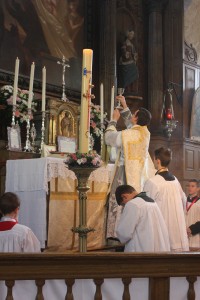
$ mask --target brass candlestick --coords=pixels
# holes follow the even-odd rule
[[[87,193],[90,188],[87,184],[88,184],[88,180],[91,173],[91,172],[95,170],[97,168],[89,167],[81,167],[69,166],[69,169],[73,171],[76,175],[78,182],[78,186],[75,188],[78,190],[79,196],[79,225],[78,227],[72,228],[72,232],[78,233],[79,235],[79,251],[82,252],[87,252],[87,235],[90,231],[91,232],[96,230],[93,228],[88,228],[87,225]]]

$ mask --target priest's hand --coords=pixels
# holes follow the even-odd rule
[[[120,113],[118,109],[116,109],[113,111],[112,120],[117,122],[118,121],[120,117]]]
[[[124,96],[120,95],[118,95],[117,97],[116,95],[116,99],[118,102],[119,100],[121,104],[123,108],[123,109],[127,108],[127,106],[126,101]]]

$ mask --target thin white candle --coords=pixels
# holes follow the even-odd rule
[[[114,86],[112,86],[111,91],[111,102],[110,115],[110,119],[111,121],[112,117],[114,109]]]
[[[34,76],[35,66],[34,61],[31,66],[30,79],[29,86],[29,90],[28,105],[28,109],[32,108],[31,107],[31,105],[33,97],[33,86]]]
[[[104,119],[103,115],[104,117],[104,96],[103,83],[101,83],[100,86],[100,101],[101,115],[101,124],[103,124]]]
[[[13,94],[13,105],[16,105],[16,101],[18,88],[18,83],[19,67],[19,61],[18,57],[16,58],[15,67],[14,81]]]
[[[81,108],[80,121],[79,142],[79,152],[83,153],[87,153],[89,151],[90,129],[90,110],[91,94],[92,72],[92,70],[93,50],[89,49],[83,49],[83,53],[82,72],[82,79],[81,100]]]
[[[43,67],[42,72],[42,112],[46,111],[45,110],[46,98],[46,69],[47,68]]]

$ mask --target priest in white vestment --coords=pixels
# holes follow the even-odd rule
[[[121,243],[125,244],[124,252],[151,252],[170,251],[170,246],[168,233],[166,225],[162,215],[158,206],[153,199],[147,196],[145,192],[138,193],[132,186],[128,185],[120,185],[116,190],[116,198],[118,205],[125,205],[118,225],[117,231],[117,235]]]
[[[158,205],[160,209],[166,223],[169,234],[170,242],[170,247],[171,251],[188,251],[189,247],[186,229],[186,225],[184,213],[185,209],[186,201],[186,196],[182,189],[180,184],[176,177],[169,172],[167,168],[171,160],[171,150],[166,148],[162,147],[155,150],[155,159],[154,157],[155,166],[157,169],[156,175],[145,182],[144,189],[148,196],[154,199]]]
[[[0,197],[0,252],[40,252],[40,242],[30,228],[24,225],[18,224],[17,219],[18,221],[18,214],[20,202],[16,194],[8,192],[4,194]]]
[[[149,125],[151,118],[150,112],[144,108],[140,108],[132,115],[126,104],[125,98],[122,96],[117,96],[116,100],[120,101],[123,107],[121,114],[128,128],[121,131],[117,131],[116,126],[120,116],[119,110],[115,109],[113,113],[112,119],[108,125],[105,135],[105,141],[106,145],[117,148],[117,157],[115,163],[115,171],[110,186],[110,193],[108,205],[107,228],[106,238],[116,238],[116,228],[121,215],[121,207],[118,206],[115,197],[115,191],[118,186],[124,184],[128,184],[134,187],[138,193],[142,191],[144,183],[147,179],[155,174],[153,163],[148,152],[150,137],[150,133],[147,127]]]

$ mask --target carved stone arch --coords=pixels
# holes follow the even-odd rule
[[[190,62],[191,63],[197,64],[197,52],[195,48],[194,48],[192,44],[188,44],[187,41],[184,41],[184,58],[185,60]]]

